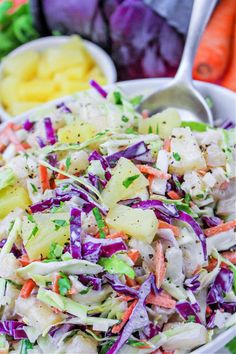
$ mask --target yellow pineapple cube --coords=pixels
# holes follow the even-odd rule
[[[3,62],[3,71],[4,75],[13,75],[13,76],[18,78],[18,79],[26,81],[27,80],[31,80],[36,75],[37,69],[39,63],[40,55],[38,52],[32,51],[26,51],[26,52],[13,56],[7,57]]]
[[[81,120],[82,121],[77,121],[69,125],[63,127],[58,130],[58,141],[61,143],[80,143],[85,141],[93,137],[96,133],[96,131],[94,127],[90,124],[86,122]]]
[[[0,191],[0,219],[5,217],[6,216],[17,207],[19,208],[26,209],[31,203],[27,192],[24,187],[18,186],[10,186],[5,188]]]

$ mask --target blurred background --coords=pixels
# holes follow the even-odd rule
[[[192,7],[193,0],[70,0],[16,0],[12,1],[0,0],[0,59],[3,59],[6,55],[19,46],[37,38],[48,36],[55,36],[76,34],[97,44],[105,50],[111,57],[117,69],[118,80],[127,80],[139,78],[170,77],[174,75],[179,65],[183,49]],[[212,17],[204,34],[196,56],[193,72],[193,77],[198,80],[207,81],[221,85],[236,92],[236,63],[235,24],[236,0],[219,0]],[[102,79],[101,84],[106,83]]]

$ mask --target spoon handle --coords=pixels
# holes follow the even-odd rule
[[[187,36],[183,53],[181,61],[177,72],[175,77],[175,81],[183,82],[187,85],[192,85],[192,69],[195,56],[202,34],[214,8],[218,0],[194,0]]]

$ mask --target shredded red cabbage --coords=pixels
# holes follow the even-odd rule
[[[106,98],[108,94],[95,80],[90,80],[90,85],[104,98]]]
[[[231,120],[227,119],[229,120],[225,120],[221,125],[221,128],[226,129],[224,130],[235,128],[235,123]]]
[[[161,330],[161,327],[159,325],[155,324],[152,322],[151,322],[146,326],[145,326],[141,332],[141,338],[139,339],[144,339],[148,340],[152,338],[158,334]]]
[[[189,316],[194,316],[196,324],[197,323],[201,323],[201,321],[199,317],[196,313],[196,312],[199,312],[199,306],[198,309],[197,307],[198,311],[196,311],[196,308],[190,303],[186,301],[178,301],[180,302],[176,303],[176,309],[179,314],[186,320],[190,319],[189,318]]]
[[[81,259],[81,210],[77,208],[72,208],[70,212],[70,252],[73,258],[77,259]]]
[[[57,196],[56,198],[52,198],[44,200],[40,202],[34,204],[30,206],[30,209],[32,213],[40,212],[44,211],[53,207],[59,207],[61,202],[69,201],[72,197],[73,196],[67,195],[63,195],[61,196]]]
[[[111,167],[114,167],[119,159],[122,157],[129,159],[134,159],[146,153],[148,150],[145,143],[142,141],[141,141],[123,150],[117,152],[111,155],[109,155],[106,157],[106,161],[108,162]]]
[[[35,123],[30,121],[29,119],[26,119],[24,123],[23,124],[23,128],[27,131],[29,132],[32,131]]]
[[[100,291],[102,287],[102,279],[94,277],[95,276],[83,275],[79,275],[79,280],[86,286],[91,286],[93,290],[98,291]]]
[[[64,102],[62,102],[58,104],[57,103],[56,108],[60,110],[60,112],[65,113],[72,113],[71,109],[67,106],[66,105]]]
[[[148,200],[146,201],[142,201],[136,204],[132,205],[133,208],[150,209],[156,210],[170,217],[177,217],[179,216],[179,212],[176,208],[174,204],[166,204],[158,200]]]
[[[185,280],[184,283],[185,287],[193,292],[197,291],[200,286],[201,283],[200,282],[198,279],[199,279],[200,274],[197,274],[192,277]]]
[[[117,275],[113,275],[108,273],[104,276],[104,278],[110,285],[113,289],[114,290],[120,294],[127,295],[125,296],[130,296],[136,298],[138,297],[138,291],[122,283],[119,279]]]
[[[131,315],[127,323],[116,341],[108,351],[107,354],[115,354],[119,352],[119,351],[127,341],[132,333],[137,330],[141,329],[149,324],[149,319],[145,305],[146,296],[147,297],[151,290],[151,286],[153,274],[151,274],[141,286],[139,290],[139,299],[136,305],[133,310]]]
[[[233,280],[233,272],[230,270],[225,268],[221,268],[214,281],[208,293],[207,298],[207,304],[223,303],[224,301],[224,294],[229,292],[232,288]]]
[[[222,220],[219,218],[215,216],[211,217],[204,215],[201,218],[201,219],[203,223],[204,228],[208,228],[216,226],[222,223]]]
[[[236,313],[236,302],[225,302],[227,301],[224,302],[219,304],[219,307],[224,310],[224,311],[232,314]]]
[[[37,135],[36,140],[40,148],[44,148],[46,145],[43,140],[39,135],[38,137]]]
[[[25,325],[25,323],[13,320],[8,320],[4,321],[0,321],[0,332],[1,334],[5,334],[11,336],[16,340],[24,339],[28,337],[23,329],[23,328]]]
[[[47,141],[49,144],[54,145],[56,142],[57,141],[55,133],[53,127],[52,123],[51,118],[47,117],[48,118],[44,118],[44,123],[46,135]]]
[[[84,259],[91,262],[96,263],[97,263],[100,257],[101,249],[101,244],[97,243],[96,243],[89,241],[90,242],[83,243],[82,246],[82,251],[83,259]]]

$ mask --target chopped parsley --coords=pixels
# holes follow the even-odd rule
[[[81,293],[78,294],[84,295],[88,293],[91,289],[91,287],[87,287],[87,288],[79,292]]]
[[[189,315],[187,318],[187,322],[196,322],[196,319],[194,315]]]
[[[153,132],[152,126],[149,126],[148,130],[148,134],[154,133]]]
[[[176,161],[180,161],[181,159],[180,155],[176,152],[173,152],[173,156]]]
[[[39,230],[38,226],[36,224],[33,228],[33,229],[28,239],[29,240],[36,235]]]
[[[58,230],[62,227],[64,227],[68,225],[69,225],[67,221],[66,220],[62,220],[58,219],[59,220],[52,220],[52,222],[53,222],[55,226],[55,230],[57,231]]]
[[[184,197],[184,202],[187,204],[189,204],[190,200],[191,202],[191,197],[189,193],[186,193]]]
[[[127,189],[136,179],[140,177],[140,174],[136,174],[138,175],[134,175],[127,178],[122,182],[122,185]]]
[[[59,273],[60,277],[58,281],[58,283],[59,293],[64,296],[64,295],[68,294],[67,293],[71,288],[71,283],[69,279],[64,273],[61,272]]]
[[[63,251],[63,247],[57,243],[53,242],[52,242],[50,246],[49,252],[49,256],[47,257],[50,259],[57,259],[61,258],[62,253]]]
[[[67,157],[66,160],[65,164],[66,166],[66,171],[68,171],[70,166],[71,166],[71,157]]]
[[[127,134],[136,134],[137,136],[137,132],[138,131],[134,130],[134,128],[130,127],[126,129],[125,132]]]
[[[98,228],[99,230],[100,238],[105,238],[105,234],[104,230],[105,226],[103,219],[99,210],[96,206],[92,211],[93,211],[93,214],[97,223]]]
[[[129,118],[125,116],[121,116],[123,117],[121,118],[123,122],[127,123],[129,120]]]
[[[117,91],[113,92],[113,93],[115,104],[120,105],[122,105],[122,100],[121,93]]]
[[[135,106],[139,105],[141,102],[143,98],[143,95],[138,95],[136,96],[131,99],[130,98],[130,103]]]
[[[199,199],[203,199],[204,198],[204,194],[199,194],[195,196],[197,197],[195,198]]]
[[[59,211],[61,211],[61,210],[63,207],[65,203],[65,202],[60,201],[60,206],[56,206],[52,207],[50,211],[53,213],[55,213]]]
[[[20,354],[27,354],[29,349],[33,349],[33,344],[27,339],[23,339],[21,342]]]
[[[36,225],[34,226],[28,239],[29,240],[36,235],[39,230],[38,225],[37,227],[36,222],[31,214],[30,213],[27,217],[28,221]]]
[[[33,193],[37,193],[38,191],[37,187],[32,183],[30,183],[30,184],[32,188]]]

